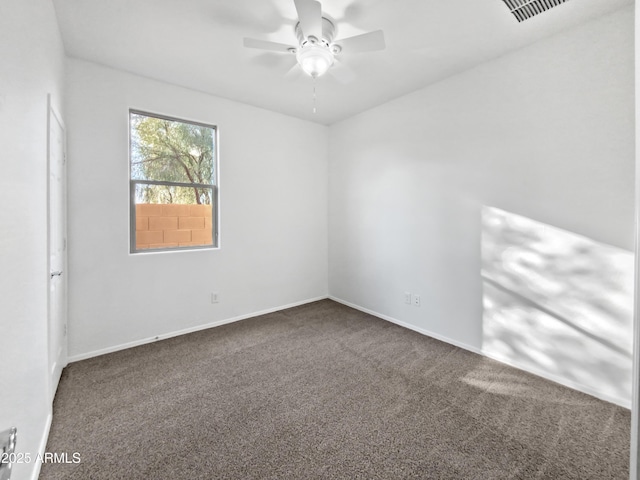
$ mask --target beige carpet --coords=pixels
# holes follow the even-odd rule
[[[46,451],[80,453],[80,464],[43,464],[40,479],[374,479],[624,479],[628,478],[629,411],[326,300],[247,320],[75,363],[65,369],[54,404],[54,418]]]

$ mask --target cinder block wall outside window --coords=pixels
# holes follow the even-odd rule
[[[136,249],[166,248],[184,246],[212,245],[212,205],[155,204],[136,204]]]

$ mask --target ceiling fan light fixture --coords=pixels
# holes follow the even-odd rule
[[[333,65],[340,54],[344,51],[351,53],[385,50],[385,42],[382,30],[378,30],[340,39],[334,43],[334,35],[336,31],[334,23],[326,17],[322,16],[322,7],[319,0],[293,0],[298,16],[298,21],[293,29],[297,40],[296,46],[264,40],[244,38],[244,47],[253,48],[281,53],[295,54],[297,63],[305,73],[315,79],[325,74]],[[534,0],[504,0],[508,1],[529,2]],[[565,0],[535,0],[536,1],[567,1]],[[339,71],[346,72],[344,65]],[[345,78],[344,74],[339,74],[338,77]]]
[[[333,64],[334,61],[334,57],[327,47],[318,43],[313,44],[308,44],[299,49],[296,55],[297,60],[304,72],[314,78],[321,76],[326,73]]]

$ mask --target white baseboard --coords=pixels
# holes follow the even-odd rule
[[[406,328],[417,332],[424,335],[464,349],[479,354],[483,354],[480,350],[472,346],[447,337],[399,320],[394,318],[360,306],[330,295],[328,298],[332,300],[355,309]]]
[[[74,362],[130,348],[190,333],[220,326],[242,320],[310,303],[328,298],[339,303],[427,336],[500,362],[581,392],[629,409],[631,405],[630,400],[606,394],[583,384],[559,377],[489,352],[484,351],[473,346],[397,319],[363,307],[334,296],[330,295],[305,300],[213,322],[177,331],[167,333],[94,351],[68,357],[68,363]],[[47,433],[51,422],[50,418]],[[46,448],[46,439],[43,448]]]
[[[48,440],[49,435],[52,422],[52,413],[48,413],[44,431],[41,440],[38,451],[39,458],[43,458]],[[38,480],[41,468],[41,461],[33,461],[33,469],[31,477],[31,480]]]
[[[586,385],[553,375],[548,373],[497,355],[482,350],[467,344],[451,339],[447,337],[407,323],[396,319],[387,315],[382,314],[330,295],[328,298],[332,300],[376,317],[409,329],[430,337],[497,361],[518,369],[546,379],[567,387],[628,409],[631,409],[631,401],[617,396],[613,396],[596,390]]]
[[[327,299],[327,296],[312,298],[289,304],[271,308],[209,323],[158,335],[97,350],[79,354],[68,357],[68,363],[71,363],[138,346],[178,336],[212,328],[250,318],[275,312],[317,301]]]
[[[614,395],[610,395],[599,391],[578,382],[563,378],[527,365],[526,366],[495,353],[483,351],[482,355],[497,361],[546,379],[567,387],[581,392],[597,398],[617,405],[629,409],[631,408],[631,401]]]

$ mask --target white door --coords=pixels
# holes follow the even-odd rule
[[[66,169],[65,132],[63,123],[60,117],[53,108],[49,96],[48,167],[49,172],[48,189],[49,195],[48,222],[49,264],[48,347],[49,352],[50,384],[51,400],[54,397],[62,371],[66,363],[67,350],[66,331],[67,314],[66,229]]]

